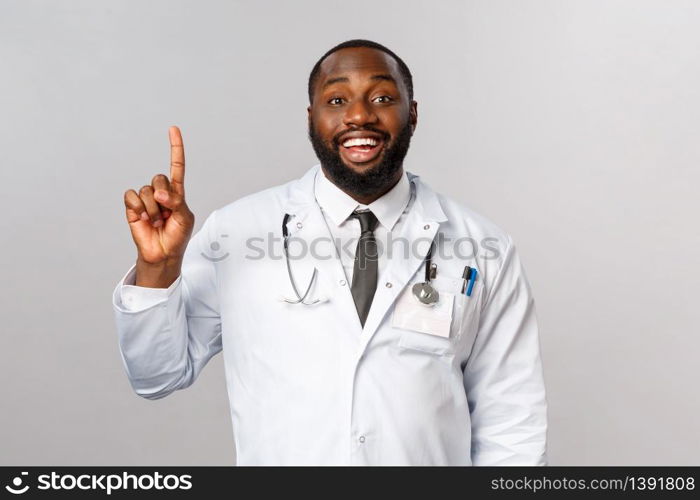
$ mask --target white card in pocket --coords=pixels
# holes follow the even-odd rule
[[[398,298],[393,312],[391,325],[394,327],[449,338],[453,310],[454,294],[446,292],[439,291],[439,301],[432,306],[424,306],[415,298],[410,284]]]

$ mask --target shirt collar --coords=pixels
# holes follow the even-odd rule
[[[316,180],[314,190],[316,200],[323,211],[327,213],[336,226],[340,226],[350,215],[356,209],[364,209],[369,208],[377,218],[380,224],[390,232],[406,207],[410,198],[410,184],[405,170],[398,182],[389,191],[373,202],[368,205],[361,204],[343,191],[327,178],[321,167],[316,174]]]

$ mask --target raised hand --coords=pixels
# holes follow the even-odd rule
[[[193,230],[195,217],[186,204],[184,184],[185,165],[184,148],[180,130],[174,126],[169,128],[169,134],[171,149],[170,178],[160,173],[153,177],[151,185],[145,185],[137,192],[131,188],[124,193],[127,220],[138,251],[137,272],[137,285],[148,286],[166,286],[168,281],[172,282],[179,274],[180,265]],[[159,275],[165,277],[157,282],[151,279]],[[150,275],[147,283],[145,282],[146,274]]]

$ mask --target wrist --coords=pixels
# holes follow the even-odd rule
[[[138,257],[136,264],[135,286],[154,288],[167,288],[177,279],[181,272],[182,258],[172,259],[167,260],[160,263],[149,263]]]

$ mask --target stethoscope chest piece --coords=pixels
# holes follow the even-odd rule
[[[412,288],[412,292],[415,298],[423,305],[432,306],[438,302],[439,298],[439,293],[429,282],[415,283]]]
[[[437,270],[437,265],[432,263],[432,257],[433,241],[425,258],[425,281],[423,282],[414,284],[412,290],[413,296],[417,299],[419,303],[425,306],[434,306],[439,300],[439,292],[430,284],[430,280],[435,277]]]

